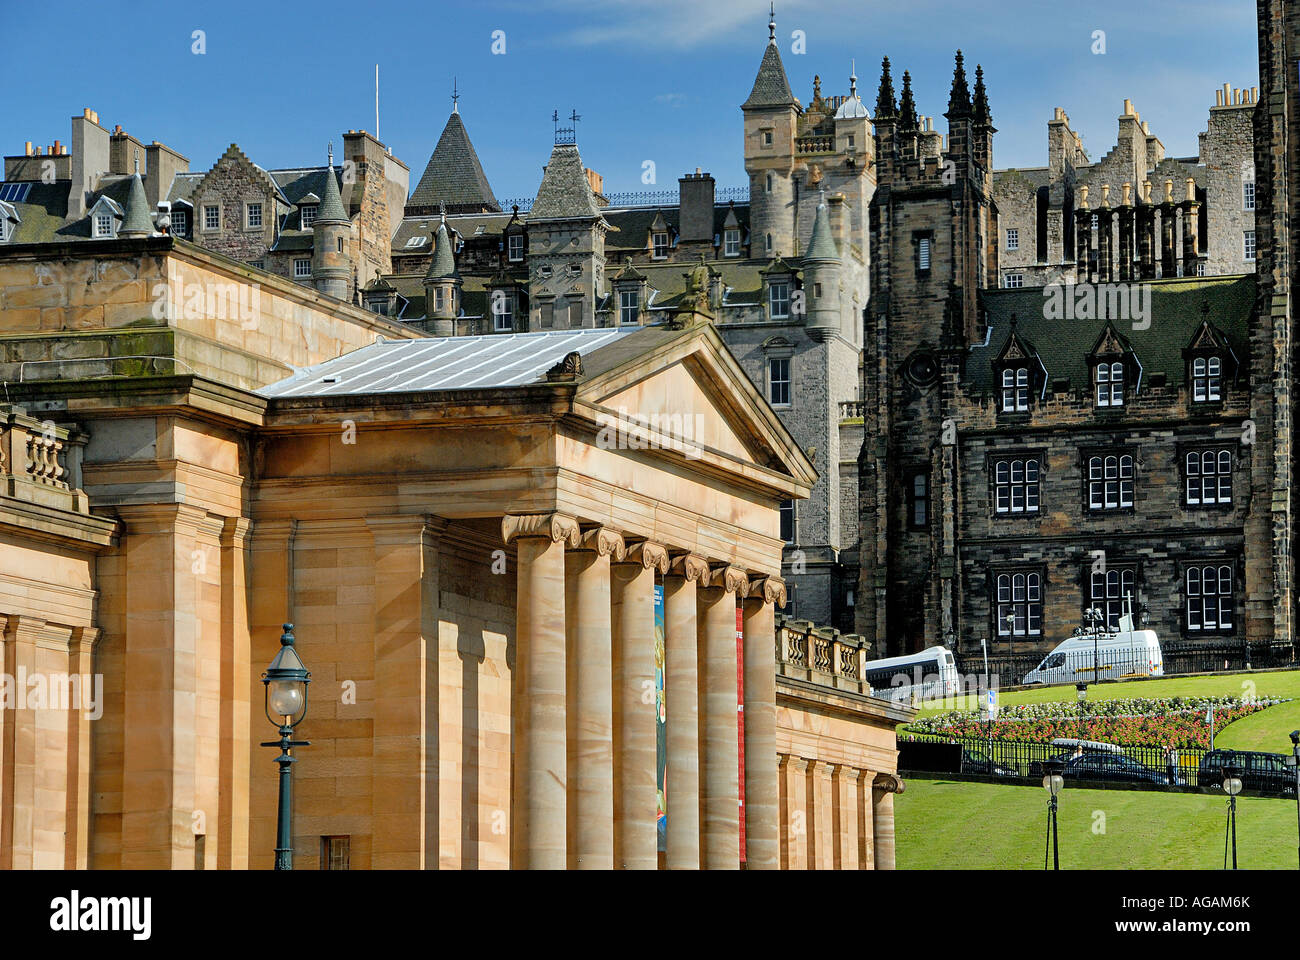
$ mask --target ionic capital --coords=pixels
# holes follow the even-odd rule
[[[581,531],[581,537],[580,550],[593,551],[599,556],[610,556],[613,562],[622,562],[626,556],[627,548],[623,535],[619,532],[605,526],[596,526]]]
[[[709,575],[709,567],[707,561],[703,557],[689,553],[679,553],[671,557],[669,575],[680,577],[689,582],[698,582],[707,586]]]
[[[895,793],[900,794],[904,792],[905,788],[905,784],[903,780],[895,774],[881,772],[877,772],[872,782],[873,789],[887,793]]]
[[[663,575],[668,572],[670,562],[667,550],[663,545],[649,541],[643,540],[627,546],[625,562],[630,563],[640,563],[647,569],[656,569]]]
[[[530,537],[549,538],[554,542],[564,542],[571,548],[577,548],[581,541],[581,532],[576,519],[558,513],[548,514],[506,515],[502,517],[502,534],[504,542],[508,544],[514,539]]]
[[[727,564],[717,564],[711,566],[710,573],[709,586],[722,587],[727,593],[734,593],[742,597],[748,595],[749,583],[748,576],[743,569]]]
[[[748,598],[761,599],[766,603],[774,604],[783,608],[786,604],[787,598],[786,585],[783,579],[773,576],[759,576],[749,580],[748,589]]]

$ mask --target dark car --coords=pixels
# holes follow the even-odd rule
[[[1121,753],[1096,750],[1087,750],[1082,752],[1059,754],[1051,759],[1062,764],[1062,776],[1067,779],[1112,782],[1142,782],[1163,785],[1169,785],[1170,781],[1168,774],[1152,769]],[[1031,776],[1041,776],[1044,771],[1042,762],[1035,762],[1031,767]]]
[[[963,751],[961,772],[1002,777],[1017,777],[1021,775],[1017,771],[998,764],[982,751],[975,748],[967,747]]]
[[[1203,787],[1222,788],[1222,783],[1227,775],[1225,768],[1231,756],[1242,768],[1241,778],[1243,789],[1265,793],[1294,795],[1296,790],[1295,773],[1287,764],[1285,755],[1247,751],[1213,750],[1206,754],[1201,761],[1198,773],[1198,784]]]

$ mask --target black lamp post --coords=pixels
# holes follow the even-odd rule
[[[1287,758],[1287,764],[1291,766],[1296,779],[1296,791],[1298,826],[1300,829],[1300,730],[1291,731],[1290,738],[1293,744],[1293,755]]]
[[[1090,607],[1084,611],[1084,617],[1088,623],[1094,639],[1094,683],[1099,682],[1099,650],[1098,643],[1100,630],[1105,617],[1104,613],[1099,608]]]
[[[1049,760],[1043,764],[1044,771],[1043,786],[1049,793],[1047,832],[1045,847],[1044,869],[1047,870],[1048,850],[1050,846],[1053,865],[1052,869],[1059,870],[1059,847],[1057,826],[1058,796],[1064,785],[1063,764],[1060,760]]]
[[[1231,839],[1232,870],[1238,869],[1236,834],[1236,798],[1243,788],[1241,777],[1243,769],[1235,753],[1229,752],[1224,766],[1225,778],[1222,785],[1229,798],[1228,822],[1225,833],[1225,847],[1224,868],[1227,869],[1229,834]]]
[[[307,687],[311,676],[294,648],[293,624],[285,623],[281,640],[281,648],[263,675],[266,714],[271,723],[279,728],[280,740],[260,743],[265,747],[279,747],[281,752],[275,762],[279,765],[279,792],[275,870],[292,870],[292,764],[297,760],[290,754],[293,747],[311,745],[308,741],[291,740],[294,728],[302,721],[307,709]]]

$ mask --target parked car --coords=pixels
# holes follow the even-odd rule
[[[1243,789],[1261,792],[1294,796],[1296,788],[1294,771],[1287,765],[1285,755],[1260,752],[1217,750],[1206,753],[1199,764],[1198,781],[1201,786],[1221,789],[1230,755],[1241,765]]]
[[[1141,782],[1165,785],[1170,783],[1169,775],[1151,768],[1125,755],[1107,750],[1085,750],[1072,753],[1061,753],[1052,758],[1063,765],[1062,776],[1067,779],[1112,782]],[[1031,776],[1041,776],[1043,772],[1043,763],[1035,762],[1031,767]]]
[[[1020,777],[1019,771],[998,764],[982,751],[975,748],[968,747],[963,750],[962,768],[961,772],[1003,777]]]

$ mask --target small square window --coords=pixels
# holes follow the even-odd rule
[[[1003,284],[1004,288],[1022,288],[1024,285],[1024,279],[1023,274],[1015,273],[1004,274],[1004,280]]]
[[[312,276],[311,260],[307,258],[302,258],[293,260],[293,274],[295,278],[301,278]]]

